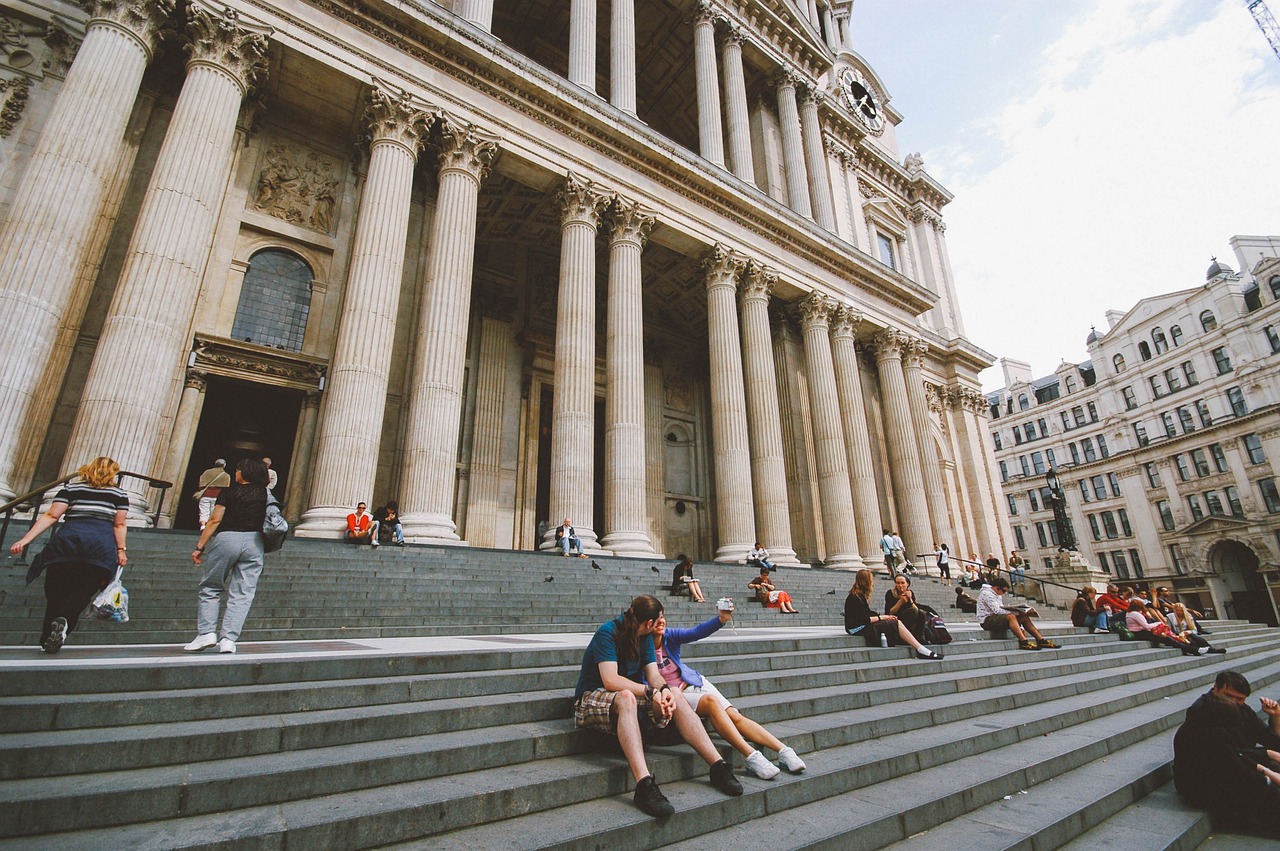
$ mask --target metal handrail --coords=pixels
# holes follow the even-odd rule
[[[38,513],[34,510],[42,502],[47,491],[66,483],[77,476],[73,473],[46,483],[12,499],[0,506],[0,512],[3,516],[0,526],[0,542],[6,538],[12,515],[19,508],[30,503],[33,507],[32,516],[28,529],[34,526],[38,518]],[[158,521],[168,489],[173,488],[173,483],[142,474],[122,470],[115,479],[118,486],[125,477],[143,480],[147,485],[160,491],[160,495],[152,521],[154,526]],[[26,547],[18,558],[18,563],[25,563]]]

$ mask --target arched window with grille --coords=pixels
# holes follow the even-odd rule
[[[1176,347],[1180,345],[1183,334],[1179,325],[1171,325],[1170,332],[1170,336],[1173,346]]]
[[[267,249],[255,253],[250,259],[243,284],[231,335],[233,339],[295,352],[301,351],[309,313],[313,273],[309,265],[294,253],[277,249]]]
[[[1200,313],[1199,318],[1202,328],[1205,332],[1209,332],[1215,330],[1217,326],[1216,318],[1212,311],[1206,309]]]
[[[1161,354],[1168,350],[1168,344],[1166,336],[1161,328],[1157,327],[1152,330],[1152,340],[1156,354]]]
[[[1151,359],[1152,356],[1150,347],[1146,341],[1139,341],[1138,346],[1139,353],[1143,361]]]
[[[1113,358],[1113,366],[1116,373],[1119,374],[1124,372],[1126,368],[1125,360],[1122,354],[1116,354]]]

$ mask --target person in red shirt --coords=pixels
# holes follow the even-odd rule
[[[374,547],[378,546],[378,541],[372,534],[374,528],[371,515],[367,511],[367,504],[361,501],[357,506],[355,512],[347,515],[347,527],[345,533],[345,540],[350,543],[369,543]]]
[[[1096,608],[1106,611],[1108,623],[1123,623],[1128,610],[1128,602],[1122,597],[1118,586],[1114,584],[1107,584],[1105,593],[1096,597]]]

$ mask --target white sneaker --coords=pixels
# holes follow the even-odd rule
[[[1095,628],[1093,631],[1094,634],[1109,634],[1110,632],[1109,630],[1100,628]]]
[[[766,780],[772,779],[780,773],[780,769],[769,761],[761,752],[757,750],[752,753],[746,760],[746,767],[752,774],[761,779]]]
[[[378,539],[377,541],[376,539],[371,542],[371,546],[374,548],[378,547],[380,545]]]
[[[800,773],[806,770],[806,765],[791,747],[787,746],[778,752],[779,760],[789,773]]]
[[[235,642],[227,638],[223,638],[218,643],[218,649],[219,653],[234,654],[237,650]]]
[[[218,643],[216,635],[212,633],[198,635],[193,641],[183,647],[184,651],[194,652],[198,652],[213,646]]]

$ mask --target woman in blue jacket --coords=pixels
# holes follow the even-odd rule
[[[780,762],[791,773],[803,772],[806,766],[793,749],[787,746],[759,724],[741,714],[710,681],[680,659],[682,646],[713,634],[732,618],[731,600],[729,609],[721,609],[718,615],[693,628],[667,628],[664,614],[659,616],[653,633],[654,645],[659,669],[668,685],[674,690],[681,692],[698,716],[710,719],[715,730],[745,757],[748,770],[760,779],[771,779],[779,774],[779,769],[748,743],[748,739],[776,751]]]

